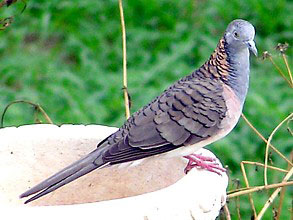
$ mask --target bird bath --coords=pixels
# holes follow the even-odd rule
[[[22,204],[25,200],[19,199],[19,195],[36,184],[95,149],[97,143],[110,134],[117,130],[117,128],[97,125],[64,125],[60,126],[43,124],[30,125],[0,129],[0,207],[6,207],[10,216],[17,215],[21,216],[25,214],[30,215],[30,219],[39,219],[38,215],[32,214],[38,212],[51,217],[71,216],[76,218],[86,211],[97,217],[105,216],[109,219],[119,218],[138,219],[169,219],[176,216],[181,219],[215,219],[226,199],[226,190],[229,179],[225,173],[221,176],[204,170],[193,169],[185,176],[184,171],[187,161],[180,158],[163,159],[159,157],[148,159],[136,166],[128,166],[121,168],[114,167],[96,170],[49,194],[27,205]],[[203,149],[199,151],[205,155],[215,157],[210,151]]]

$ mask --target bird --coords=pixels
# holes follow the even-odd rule
[[[216,172],[217,167],[206,162],[211,160],[195,153],[199,149],[212,143],[226,136],[236,125],[240,117],[249,87],[250,63],[250,51],[257,57],[257,49],[254,41],[255,29],[253,25],[246,20],[236,19],[229,23],[223,35],[220,39],[215,49],[206,62],[190,74],[178,80],[148,104],[132,114],[118,130],[97,144],[97,148],[84,157],[63,169],[20,195],[20,198],[31,196],[25,203],[31,202],[94,170],[127,163],[135,163],[147,158],[152,158],[159,155],[163,157],[183,157],[189,160],[185,171],[187,172],[195,166],[201,166],[211,171]]]

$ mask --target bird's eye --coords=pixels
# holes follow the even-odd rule
[[[239,34],[236,32],[234,32],[234,37],[237,38],[239,37]]]

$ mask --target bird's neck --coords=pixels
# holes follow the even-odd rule
[[[200,67],[197,74],[203,75],[205,77],[210,77],[219,79],[232,88],[235,92],[237,96],[242,104],[244,103],[248,88],[249,80],[249,52],[246,47],[241,50],[237,50],[233,48],[229,48],[223,37],[219,42],[215,50],[212,54],[207,62]]]
[[[249,54],[250,56],[249,49],[245,46],[242,47],[244,48],[239,49],[239,47],[236,49],[232,47],[229,47],[226,45],[227,56],[229,64],[231,70],[227,78],[226,84],[230,86],[235,92],[242,104],[244,103],[247,93],[249,85],[249,77],[250,71]]]

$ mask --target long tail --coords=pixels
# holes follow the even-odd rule
[[[20,195],[20,198],[26,197],[36,193],[39,193],[24,202],[26,204],[43,196],[53,191],[74,180],[98,168],[106,165],[102,160],[98,160],[99,161],[97,164],[97,160],[101,155],[101,151],[97,149],[83,158],[77,161],[55,174],[37,185]]]

